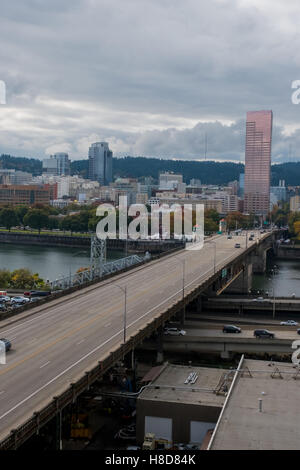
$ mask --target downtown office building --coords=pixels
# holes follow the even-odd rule
[[[113,154],[109,147],[108,143],[104,142],[96,142],[91,145],[89,149],[89,179],[94,181],[98,181],[102,185],[109,185],[112,181],[112,164]]]
[[[272,127],[273,113],[269,110],[267,111],[255,111],[247,113],[246,132],[245,165],[244,200],[244,212],[247,213],[265,216],[269,212],[270,202],[270,179],[271,157]]]

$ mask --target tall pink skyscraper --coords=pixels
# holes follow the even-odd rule
[[[272,126],[273,115],[271,111],[256,111],[247,113],[246,132],[245,165],[244,207],[244,213],[253,213],[259,215],[264,215],[269,212],[270,198],[270,178],[271,156]]]

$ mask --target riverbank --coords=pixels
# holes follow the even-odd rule
[[[91,234],[72,235],[68,233],[46,232],[42,232],[39,234],[38,232],[18,231],[0,231],[0,244],[27,245],[41,245],[50,247],[61,246],[66,246],[79,248],[84,247],[90,248]],[[147,251],[154,254],[169,251],[173,249],[183,247],[184,243],[178,240],[168,240],[164,241],[152,240],[130,240],[108,239],[107,242],[107,249],[112,250],[123,251],[129,253],[144,253]]]

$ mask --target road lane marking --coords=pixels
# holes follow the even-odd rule
[[[40,366],[40,369],[44,368],[46,366],[51,362],[49,361],[47,361],[47,362]]]
[[[85,340],[83,338],[82,340],[76,343],[78,345],[84,342]]]
[[[111,326],[111,323],[107,323],[109,324],[104,325],[105,328]]]

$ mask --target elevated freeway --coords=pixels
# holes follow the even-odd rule
[[[163,343],[163,349],[165,352],[180,353],[205,353],[218,354],[223,358],[230,358],[233,353],[262,354],[288,356],[293,353],[292,344],[294,340],[300,340],[296,327],[281,326],[278,322],[265,322],[261,321],[256,324],[253,322],[249,323],[235,320],[231,322],[225,321],[220,323],[207,321],[199,322],[188,322],[185,327],[186,335],[182,336],[165,336]],[[263,328],[272,331],[275,335],[274,339],[265,338],[261,339],[254,337],[254,330]],[[238,334],[223,333],[223,324],[233,324],[242,328],[242,332]],[[145,349],[154,350],[156,346],[154,342],[150,340],[142,346]]]
[[[194,300],[206,289],[222,290],[229,284],[245,269],[247,256],[272,237],[271,233],[257,234],[252,242],[241,236],[229,239],[224,235],[218,236],[206,243],[201,251],[183,251],[146,264],[102,282],[30,310],[10,319],[1,322],[0,336],[11,340],[13,347],[7,355],[7,363],[0,366],[0,449],[16,448],[71,402],[95,380],[102,376],[113,364],[158,329],[178,311],[184,312],[185,304]],[[126,337],[124,343],[124,315],[125,289],[127,293]],[[241,248],[235,248],[236,241],[241,244]]]

